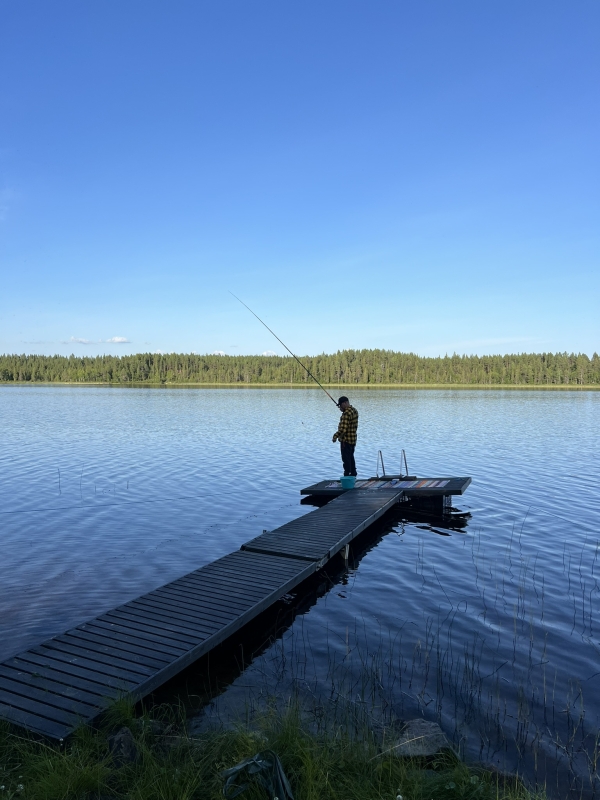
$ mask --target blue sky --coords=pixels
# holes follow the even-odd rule
[[[336,2],[91,0],[0,0],[0,352],[86,354],[155,351],[253,353],[285,351],[228,292],[236,292],[300,355],[375,347],[429,354],[600,350],[600,4],[595,0],[517,0]]]

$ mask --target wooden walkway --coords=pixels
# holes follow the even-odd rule
[[[286,524],[270,532],[266,532],[242,546],[242,550],[260,553],[268,553],[316,562],[319,568],[390,508],[400,500],[402,492],[397,490],[377,493],[371,493],[355,491],[347,492],[316,511]]]
[[[127,696],[138,701],[226,639],[319,569],[333,556],[402,498],[402,490],[377,492],[348,491],[325,506],[252,540],[237,551],[22,653],[0,664],[0,718],[52,739],[64,739],[81,724],[91,722],[118,697]]]

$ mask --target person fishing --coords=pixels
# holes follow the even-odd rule
[[[344,472],[344,476],[356,476],[357,474],[354,453],[357,440],[358,416],[358,412],[350,403],[346,395],[339,398],[337,405],[342,412],[337,431],[333,435],[332,442],[339,441]]]
[[[331,400],[342,412],[337,432],[333,436],[333,443],[339,440],[345,476],[357,476],[354,454],[357,439],[358,413],[356,409],[350,405],[348,398],[344,396],[340,397],[337,403],[332,396],[322,385],[312,373],[277,335],[251,308],[232,292],[229,293],[237,300],[274,336]]]

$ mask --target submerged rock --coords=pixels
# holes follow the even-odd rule
[[[406,757],[425,757],[434,755],[444,749],[451,749],[450,743],[438,724],[421,719],[415,719],[406,723],[401,735],[395,744],[386,746],[396,755]]]

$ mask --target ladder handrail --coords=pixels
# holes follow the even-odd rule
[[[378,452],[376,471],[376,476],[379,477],[379,463],[381,460],[382,472],[382,476],[385,477],[385,469],[382,452],[380,449]]]
[[[404,461],[405,472],[403,474],[407,476],[409,474],[408,469],[405,450],[403,448],[401,452],[400,470],[400,474],[402,477],[402,461]]]

